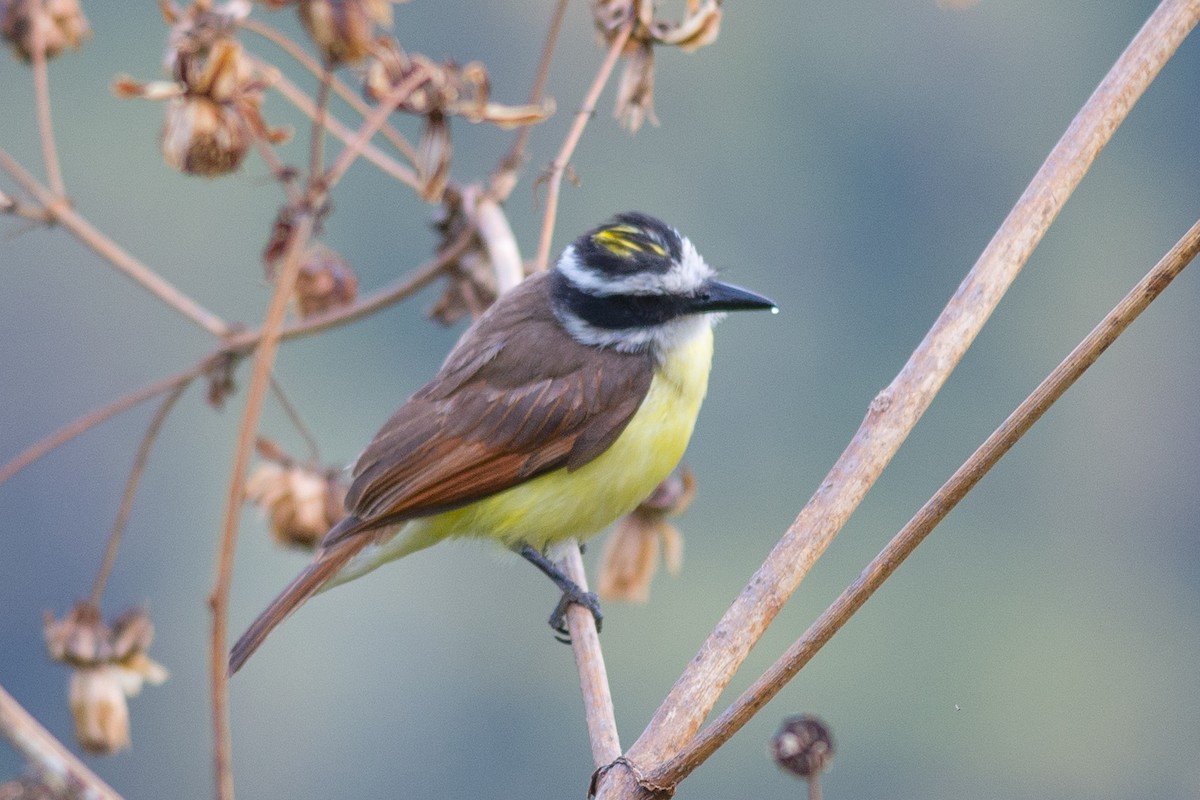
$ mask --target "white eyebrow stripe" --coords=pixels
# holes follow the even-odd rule
[[[682,260],[665,273],[640,273],[618,278],[604,275],[586,267],[582,262],[573,244],[565,248],[555,267],[571,284],[584,291],[595,296],[630,295],[689,295],[694,293],[715,276],[715,271],[708,266],[687,237],[682,237]]]

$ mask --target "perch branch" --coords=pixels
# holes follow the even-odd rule
[[[61,796],[89,800],[122,800],[121,796],[85,765],[66,747],[54,737],[6,691],[0,686],[0,732],[24,758],[44,776],[51,777],[62,792]]]
[[[645,796],[644,791],[673,791],[673,785],[637,784],[636,772],[669,761],[690,741],[741,663],[785,602],[852,513],[936,394],[1091,164],[1136,101],[1195,24],[1200,13],[1200,0],[1163,0],[1069,126],[932,327],[892,383],[873,400],[862,424],[819,488],[702,645],[627,756],[629,769],[609,771],[598,797]]]
[[[1200,220],[1186,234],[1058,366],[1034,390],[903,527],[848,588],[828,608],[790,648],[725,711],[676,756],[650,775],[652,781],[674,785],[691,772],[737,731],[787,684],[892,574],[935,527],[982,478],[1159,295],[1200,252]]]
[[[58,198],[65,198],[65,187],[55,141],[51,110],[51,103],[45,43],[46,27],[36,21],[32,26],[32,68],[37,125],[49,189]]]

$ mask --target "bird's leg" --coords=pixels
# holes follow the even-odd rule
[[[536,567],[548,577],[559,587],[563,594],[549,618],[549,623],[553,630],[558,634],[555,638],[564,643],[571,643],[565,620],[566,608],[572,604],[582,605],[594,616],[598,633],[601,628],[603,616],[597,595],[589,591],[585,591],[567,576],[539,550],[528,544],[524,544],[514,550]]]

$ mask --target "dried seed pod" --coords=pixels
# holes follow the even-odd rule
[[[78,49],[84,40],[90,37],[92,32],[77,0],[0,0],[0,37],[8,41],[17,56],[26,63],[32,61],[35,44],[35,32],[40,32],[46,59],[54,58],[67,48]]]
[[[644,602],[648,599],[650,586],[662,553],[669,572],[676,575],[681,568],[683,542],[681,533],[668,521],[668,517],[680,514],[689,506],[696,493],[696,482],[692,472],[684,467],[663,481],[649,497],[631,513],[622,518],[605,544],[598,582],[598,592],[603,599]]]
[[[772,753],[777,764],[782,768],[800,777],[808,779],[815,778],[829,766],[835,751],[835,744],[829,727],[820,719],[812,715],[797,715],[786,719],[772,740]]]

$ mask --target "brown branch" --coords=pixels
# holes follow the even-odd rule
[[[53,216],[53,220],[64,227],[99,255],[135,282],[183,315],[218,338],[227,335],[230,329],[227,323],[188,297],[95,228],[57,195],[34,178],[4,150],[0,147],[0,168],[7,172]]]
[[[214,738],[214,769],[217,797],[221,800],[233,800],[232,753],[229,720],[228,674],[226,666],[228,607],[238,527],[248,466],[276,352],[281,339],[280,332],[301,263],[301,255],[311,236],[314,225],[313,213],[307,209],[298,215],[263,325],[261,337],[255,354],[250,382],[232,463],[216,570],[215,584],[210,599],[213,621],[210,645],[210,669]]]
[[[319,77],[319,83],[310,141],[309,178],[310,186],[317,182],[323,169],[324,160],[323,151],[324,135],[326,127],[325,122],[327,117],[332,75],[332,68],[327,64]]]
[[[73,421],[51,435],[37,442],[0,467],[0,484],[58,447],[118,414],[167,391],[208,371],[216,359],[232,354],[240,356],[252,351],[262,339],[262,329],[240,332],[229,337],[222,347],[183,372],[144,387]],[[326,312],[292,324],[284,328],[279,337],[284,340],[304,337],[347,324],[386,308],[415,294],[439,276],[470,244],[474,231],[469,229],[436,257],[396,282],[351,306]]]
[[[83,763],[66,747],[53,736],[4,689],[0,686],[0,732],[31,765],[35,765],[40,776],[52,778],[57,785],[51,788],[61,790],[61,795],[84,800],[122,800],[121,796]]]
[[[345,146],[334,163],[325,173],[323,183],[327,189],[336,184],[360,154],[364,154],[370,140],[386,121],[389,115],[422,83],[428,79],[428,71],[418,64],[412,72],[399,83],[392,87],[365,119],[359,129],[345,142]]]
[[[270,379],[270,389],[291,423],[305,443],[311,461],[314,466],[320,466],[320,459],[319,448],[315,437],[304,421],[299,411],[291,401],[278,380],[273,373]]]
[[[154,397],[189,382],[209,368],[210,360],[206,359],[178,374],[165,378],[119,398],[105,406],[76,419],[49,436],[35,443],[0,467],[0,485],[16,474],[53,450],[94,427],[121,413]]]
[[[176,403],[192,382],[188,379],[177,384],[164,400],[150,422],[137,451],[122,497],[118,512],[109,536],[104,555],[90,594],[90,604],[98,609],[109,576],[113,567],[138,488],[153,445],[163,425]]]
[[[32,29],[32,68],[37,124],[49,189],[58,198],[65,198],[65,187],[55,141],[50,102],[50,94],[45,43],[46,28],[36,16],[44,12],[40,10],[34,14]]]
[[[325,70],[321,64],[292,39],[273,27],[249,17],[241,23],[241,27],[255,33],[272,42],[315,76],[320,77]],[[331,73],[331,85],[335,93],[364,118],[370,113],[371,107],[352,89]],[[386,138],[411,162],[415,163],[417,158],[415,150],[405,137],[389,124],[385,124],[380,130],[380,134]]]
[[[889,387],[875,398],[861,427],[812,498],[710,634],[627,755],[630,769],[609,771],[614,779],[599,786],[599,797],[646,796],[634,777],[639,764],[645,772],[670,759],[691,739],[754,644],[865,495],[938,391],[1089,167],[1138,98],[1200,17],[1200,0],[1165,0],[1155,11],[1072,122],[922,342]],[[673,785],[658,786],[669,793]]]
[[[516,185],[518,172],[524,161],[526,148],[533,126],[530,124],[521,126],[508,153],[501,159],[489,182],[489,192],[499,203],[503,203],[509,196]],[[552,59],[568,4],[568,0],[558,0],[547,33],[535,78],[530,93],[528,102],[529,106],[539,106],[542,101]]]
[[[580,604],[571,604],[567,610],[567,625],[580,679],[586,720],[594,764],[598,769],[620,757],[621,751],[612,698],[594,616]],[[557,564],[563,572],[583,590],[587,591],[586,575],[578,545],[572,541],[564,549],[564,554]]]
[[[311,119],[316,116],[316,108],[311,99],[293,83],[266,62],[252,56],[248,56],[259,70],[270,75],[271,86],[303,113]],[[394,159],[371,145],[363,144],[361,151],[363,156],[384,172],[402,183],[419,192],[422,185],[414,171]],[[326,114],[326,127],[329,132],[347,144],[355,134],[332,114]]]
[[[548,177],[547,201],[534,268],[539,271],[547,269],[555,222],[560,188],[564,172],[588,122],[594,114],[599,97],[611,74],[632,31],[635,20],[631,18],[618,29],[606,56],[562,145],[559,152],[551,164]]]
[[[791,647],[726,710],[673,758],[651,774],[653,782],[674,785],[687,776],[773,698],[851,617],[979,481],[1158,296],[1200,252],[1200,220],[1035,389],[903,527],[851,585],[828,608]]]

